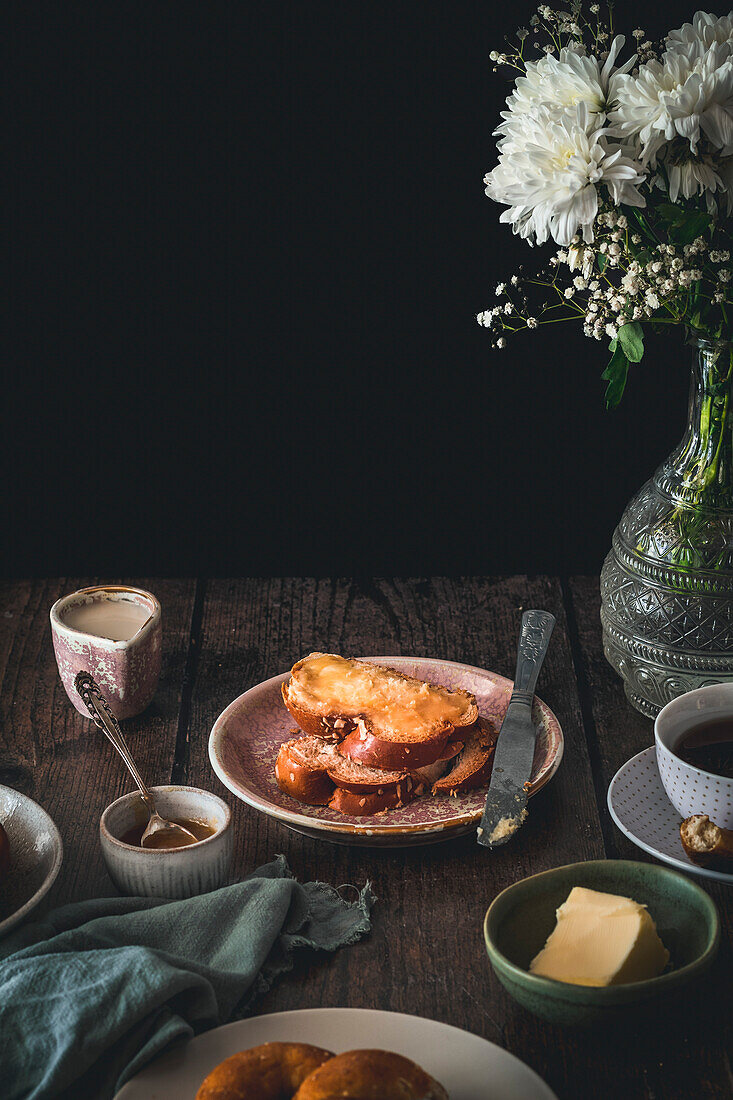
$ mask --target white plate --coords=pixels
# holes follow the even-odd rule
[[[293,720],[283,703],[281,689],[290,673],[284,673],[255,686],[230,703],[215,722],[209,740],[209,757],[215,772],[229,790],[252,807],[309,836],[338,843],[374,846],[402,846],[432,843],[474,831],[480,820],[486,795],[486,788],[462,793],[455,797],[422,797],[387,813],[361,817],[347,817],[327,807],[305,806],[279,790],[274,774],[274,766],[280,744],[294,736]],[[483,669],[438,659],[397,656],[376,656],[367,659],[446,687],[466,689],[475,695],[480,714],[498,729],[506,712],[513,685],[507,678]],[[564,740],[558,720],[548,706],[536,697],[533,712],[538,732],[529,793],[534,796],[550,779],[561,762]]]
[[[225,1058],[239,1051],[270,1041],[293,1041],[309,1043],[339,1053],[350,1049],[379,1048],[394,1051],[412,1059],[444,1085],[452,1100],[558,1100],[550,1088],[521,1061],[501,1048],[476,1035],[433,1020],[385,1011],[342,1008],[325,1008],[292,1011],[249,1018],[212,1030],[161,1056],[123,1087],[115,1100],[192,1100],[203,1079]]]
[[[62,863],[63,849],[61,838],[53,821],[46,811],[29,797],[9,787],[0,786],[0,821],[8,836],[11,863],[7,877],[0,883],[0,936],[3,936],[27,916],[41,901],[55,881]]]
[[[655,747],[651,746],[627,761],[617,772],[609,786],[607,800],[612,818],[621,831],[638,847],[662,861],[685,872],[733,885],[733,874],[700,867],[689,860],[681,844],[679,829],[682,819],[668,799],[658,772]]]

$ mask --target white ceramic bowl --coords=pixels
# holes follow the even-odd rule
[[[683,818],[696,814],[706,814],[720,827],[733,829],[733,779],[720,776],[702,770],[682,760],[675,751],[684,735],[693,727],[713,719],[726,718],[733,720],[733,682],[706,686],[677,697],[663,707],[655,720],[655,740],[657,764],[664,789],[671,803]]]
[[[27,796],[6,786],[0,786],[0,822],[8,835],[11,863],[7,875],[0,884],[0,936],[4,935],[27,916],[41,901],[54,883],[62,863],[63,847],[58,830],[47,812]]]
[[[111,879],[121,893],[133,896],[152,896],[178,899],[208,892],[225,884],[233,851],[233,834],[230,809],[221,799],[211,793],[198,788],[177,786],[159,786],[151,788],[159,814],[170,819],[193,819],[210,823],[216,830],[211,836],[195,844],[172,850],[145,849],[123,843],[119,838],[133,827],[147,823],[148,813],[137,790],[122,796],[105,809],[100,821],[100,838],[103,856]]]

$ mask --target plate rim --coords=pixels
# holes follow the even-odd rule
[[[290,674],[289,670],[252,685],[229,703],[215,720],[209,734],[208,747],[209,760],[216,775],[229,791],[252,808],[285,824],[307,827],[321,833],[379,839],[450,834],[469,828],[480,821],[482,810],[460,814],[434,825],[358,825],[327,821],[283,808],[236,785],[217,756],[214,743],[231,712],[249,692],[283,683]],[[441,658],[406,655],[378,655],[358,658],[375,662],[400,661],[415,661],[432,665],[445,666],[490,676],[498,682],[513,684],[509,678],[482,667]],[[546,772],[530,792],[530,798],[540,791],[555,775],[563,759],[565,742],[562,726],[554,712],[540,696],[535,696],[536,701],[556,724],[560,735],[556,753]]]
[[[0,922],[0,939],[4,936],[38,906],[53,885],[59,873],[63,860],[63,842],[57,826],[46,809],[29,796],[22,792],[5,784],[0,784],[0,792],[7,791],[33,806],[45,817],[54,842],[54,859],[48,874],[34,894],[18,909]]]
[[[496,1043],[476,1033],[431,1017],[382,1009],[342,1006],[322,1006],[246,1016],[240,1019],[207,1030],[187,1040],[184,1049],[189,1049],[192,1044],[201,1045],[214,1034],[237,1029],[253,1020],[279,1019],[335,1013],[340,1014],[398,1017],[404,1020],[417,1021],[469,1036],[474,1039],[487,1045],[503,1057],[518,1065],[533,1078],[538,1087],[538,1100],[558,1100],[557,1095],[535,1069],[517,1055]],[[143,1074],[170,1051],[170,1047],[162,1051],[125,1084],[115,1095],[114,1100],[126,1100],[126,1090],[135,1083],[135,1079]],[[541,1089],[545,1093],[540,1097]]]
[[[639,838],[622,821],[615,810],[612,799],[617,782],[643,757],[647,760],[652,752],[656,758],[656,746],[653,744],[630,757],[617,771],[609,784],[607,795],[607,805],[612,819],[621,832],[637,847],[677,870],[729,885],[733,885],[733,873],[726,873],[699,866],[687,859],[670,856]]]

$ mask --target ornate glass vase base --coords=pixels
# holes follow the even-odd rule
[[[671,698],[705,685],[733,679],[733,413],[733,352],[729,344],[695,341],[688,428],[679,446],[627,506],[613,537],[613,544],[601,571],[601,614],[605,657],[624,680],[627,699],[643,714],[652,718]]]
[[[629,657],[628,652],[609,643],[604,628],[604,652],[609,662],[624,680],[625,695],[634,708],[648,718],[654,719],[664,705],[677,696],[707,685],[726,681],[733,682],[733,670],[727,676],[723,672],[698,674],[680,671],[669,666],[646,666],[639,661]]]
[[[633,707],[647,717],[654,719],[661,708],[650,702],[643,697],[633,692],[630,688],[628,684],[624,684],[624,689],[626,696]]]

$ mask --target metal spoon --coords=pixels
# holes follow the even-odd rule
[[[178,838],[185,844],[197,842],[197,838],[189,830],[178,824],[163,818],[157,813],[153,797],[143,780],[131,754],[116,717],[103,697],[97,683],[87,671],[81,671],[75,676],[74,685],[96,725],[102,730],[123,759],[132,775],[140,791],[142,799],[150,814],[150,818],[141,838],[141,847],[158,848],[162,846],[160,842],[165,836]]]

